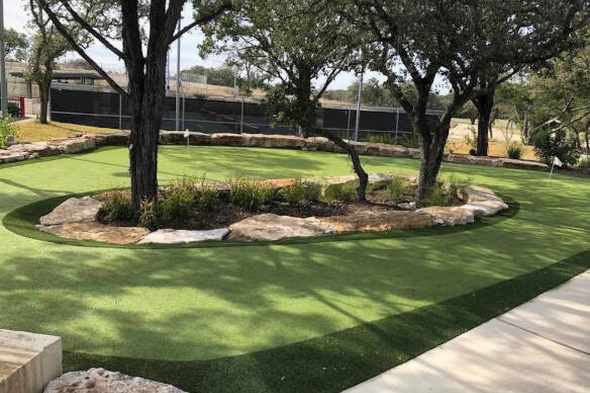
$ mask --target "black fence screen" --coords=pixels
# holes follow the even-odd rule
[[[238,98],[216,98],[192,96],[180,98],[180,104],[178,129],[210,133],[223,132],[242,133],[295,134],[294,130],[286,126],[270,127],[265,104]],[[101,127],[130,129],[130,120],[127,100],[116,92],[102,92],[70,89],[65,86],[51,89],[51,117],[55,121]],[[408,117],[403,111],[389,108],[361,110],[359,128],[359,140],[367,139],[369,135],[406,134],[411,133],[411,127]],[[326,107],[321,110],[315,123],[319,127],[338,133],[342,137],[352,138],[355,126],[356,110],[351,107]],[[161,126],[162,130],[176,130],[176,97],[167,97],[164,106],[164,114]],[[434,126],[438,120],[438,114],[432,114],[428,121]]]

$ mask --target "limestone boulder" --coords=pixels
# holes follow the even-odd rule
[[[470,211],[477,216],[492,216],[503,210],[507,209],[509,206],[489,188],[477,186],[469,186],[459,190],[459,197],[467,203],[461,207]]]
[[[148,234],[137,243],[142,244],[153,243],[160,244],[172,244],[187,243],[209,241],[222,241],[228,234],[230,229],[224,228],[219,229],[209,230],[185,230],[161,229]]]
[[[94,149],[96,145],[94,138],[90,136],[82,136],[84,137],[69,138],[67,139],[50,141],[49,144],[54,146],[58,148],[61,153],[68,154],[73,154],[82,153]]]
[[[335,232],[332,228],[325,226],[315,218],[299,218],[287,216],[282,216],[268,213],[254,216],[233,224],[229,226],[230,233],[226,239],[236,241],[274,241],[290,237],[303,237],[318,236]]]
[[[109,371],[102,368],[92,368],[87,371],[75,371],[64,374],[59,378],[52,381],[48,384],[43,393],[187,393],[174,386],[137,377],[130,376],[116,372]]]
[[[405,147],[396,145],[392,145],[379,143],[367,143],[367,154],[370,155],[379,156],[402,157],[410,157],[409,149]]]
[[[187,145],[187,139],[184,131],[160,131],[160,143],[164,144]],[[197,132],[189,132],[188,143],[191,145],[211,145],[211,135],[209,134]]]
[[[475,222],[475,216],[473,212],[468,209],[456,206],[448,207],[433,206],[416,210],[416,213],[426,214],[432,218],[436,224],[447,226],[466,225]]]
[[[37,229],[65,238],[79,240],[89,240],[114,244],[130,244],[138,242],[151,232],[146,228],[136,227],[123,227],[104,225],[97,222],[77,222],[75,223],[66,223],[59,225],[55,225],[47,226],[39,225]]]
[[[434,219],[430,215],[407,211],[390,211],[377,213],[369,212],[362,214],[318,218],[319,222],[339,233],[350,232],[385,231],[400,229],[420,228],[431,227],[435,225]]]
[[[48,214],[40,218],[40,224],[45,226],[58,225],[69,223],[91,222],[95,221],[96,215],[103,203],[91,197],[87,196],[82,198],[70,198],[65,201]]]
[[[322,137],[312,137],[306,139],[306,144],[305,149],[313,151],[336,152],[343,152],[343,150],[332,142],[326,138]]]
[[[534,161],[523,160],[511,159],[507,158],[503,158],[499,160],[502,164],[501,167],[521,169],[542,170],[549,170],[549,166],[543,163]]]
[[[251,147],[281,148],[294,149],[300,149],[304,147],[306,143],[304,139],[296,136],[284,135],[251,134],[243,134],[244,146]]]
[[[244,147],[245,139],[244,134],[220,133],[216,133],[211,135],[211,145],[231,146],[240,147]]]
[[[130,132],[128,131],[120,131],[115,133],[103,134],[97,134],[91,135],[95,141],[96,146],[126,146],[128,143]]]

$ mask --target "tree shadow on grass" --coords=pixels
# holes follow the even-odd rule
[[[406,361],[516,306],[590,268],[590,251],[585,251],[561,262],[473,292],[413,311],[393,316],[320,337],[267,350],[239,356],[192,362],[175,362],[114,357],[105,357],[69,352],[65,353],[66,369],[83,369],[97,365],[170,383],[190,392],[339,392]]]

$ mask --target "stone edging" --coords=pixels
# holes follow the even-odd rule
[[[270,214],[261,214],[247,218],[228,227],[204,231],[162,229],[152,232],[144,228],[113,227],[96,222],[95,217],[102,203],[92,197],[70,198],[57,207],[50,213],[40,218],[39,229],[62,237],[79,240],[89,240],[122,244],[143,243],[170,244],[228,240],[233,241],[275,241],[291,237],[312,237],[340,233],[388,231],[398,229],[424,228],[438,225],[449,226],[472,224],[477,216],[492,216],[509,207],[492,190],[483,187],[469,186],[459,190],[459,196],[464,202],[462,206],[442,207],[429,207],[416,210],[395,210],[378,213],[363,211],[352,215],[300,218]],[[353,175],[321,179],[320,181],[329,184],[353,180]],[[375,182],[390,179],[393,175],[371,175],[371,182]]]
[[[21,161],[40,157],[67,154],[83,153],[100,146],[118,145],[126,147],[129,131],[110,134],[88,134],[80,137],[42,142],[19,144],[11,146],[6,149],[0,149],[0,164]],[[257,134],[238,134],[222,133],[210,134],[190,132],[189,145],[201,145],[274,148],[282,148],[313,151],[336,152],[344,152],[340,148],[325,138],[318,137],[306,139],[294,136]],[[488,166],[540,170],[547,170],[550,168],[545,164],[534,161],[484,157],[456,154],[445,152],[443,160],[449,162]],[[420,150],[401,146],[366,142],[350,142],[361,155],[411,158],[420,159]],[[160,144],[187,144],[183,132],[161,131],[160,136]]]

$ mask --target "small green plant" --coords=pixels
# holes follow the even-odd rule
[[[113,222],[114,221],[124,221],[133,219],[134,213],[132,209],[131,198],[129,193],[124,191],[111,191],[106,195],[106,199],[97,214],[98,218]]]
[[[350,181],[348,182],[328,185],[324,190],[324,199],[330,202],[336,201],[343,202],[352,202],[358,200],[358,196],[357,192],[358,182],[356,181]]]
[[[398,143],[398,138],[391,134],[387,133],[388,134],[373,134],[368,136],[368,142],[374,143],[378,143],[389,144],[394,145]]]
[[[303,181],[300,179],[296,179],[295,183],[283,187],[279,192],[280,197],[285,201],[291,205],[303,205],[320,199],[322,189],[320,184],[308,181]]]
[[[438,182],[431,190],[428,196],[423,199],[421,204],[425,207],[430,206],[445,206],[450,205],[453,198],[448,189]]]
[[[164,188],[163,197],[160,203],[161,204],[162,214],[165,219],[182,219],[189,216],[196,202],[197,194],[197,188],[194,178],[184,177],[170,184]]]
[[[8,145],[9,138],[11,135],[15,138],[18,136],[19,130],[18,126],[12,123],[12,117],[10,114],[0,119],[0,148],[4,148]]]
[[[253,211],[258,209],[261,206],[273,200],[276,194],[276,189],[268,184],[252,181],[238,175],[236,178],[227,180],[230,192],[230,202],[235,205],[245,209]]]
[[[469,129],[469,133],[465,134],[464,137],[464,141],[470,149],[476,150],[477,148],[477,131],[474,126],[470,126]]]
[[[536,156],[545,164],[550,165],[553,163],[554,157],[558,157],[566,166],[571,166],[576,164],[581,154],[579,137],[576,135],[569,135],[564,128],[556,131],[549,128],[545,128],[540,130],[533,135],[533,149]]]
[[[197,208],[201,211],[205,211],[209,212],[216,211],[220,203],[219,190],[215,186],[202,182],[197,192],[196,200],[197,204]]]
[[[138,223],[139,226],[147,228],[151,230],[156,230],[159,226],[161,213],[158,201],[152,200],[143,200],[140,204],[139,216]]]
[[[403,177],[396,176],[387,184],[387,190],[390,198],[393,203],[398,203],[405,202],[412,199],[415,193],[415,187],[408,179]]]
[[[514,141],[509,141],[511,142],[507,142],[505,147],[507,156],[512,159],[521,159],[524,153],[524,146],[522,143]]]

